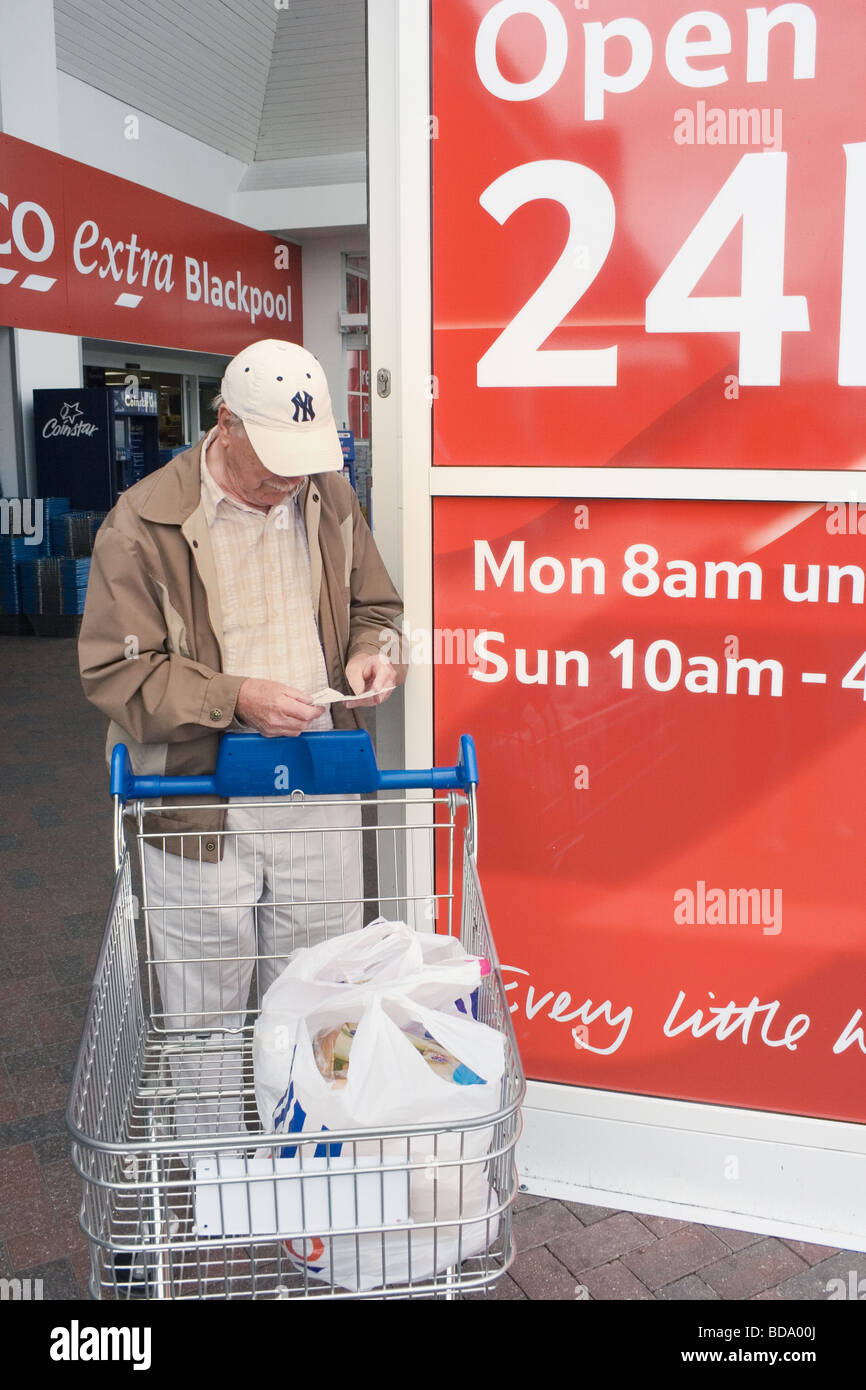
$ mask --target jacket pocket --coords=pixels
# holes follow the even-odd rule
[[[163,616],[166,627],[166,647],[168,651],[178,653],[191,659],[191,653],[187,638],[187,630],[182,618],[170,601],[167,588],[163,583],[156,581],[160,593]]]

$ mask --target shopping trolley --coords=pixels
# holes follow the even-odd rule
[[[125,746],[114,748],[111,769],[117,875],[66,1113],[75,1165],[84,1185],[80,1221],[91,1248],[90,1292],[95,1298],[449,1298],[484,1295],[513,1260],[512,1207],[518,1187],[514,1159],[525,1083],[477,871],[476,759],[472,739],[463,735],[457,765],[416,771],[380,771],[367,732],[318,732],[280,740],[239,733],[222,737],[215,774],[201,777],[135,776]],[[468,1121],[322,1133],[272,1134],[263,1131],[255,1103],[251,1039],[265,990],[294,948],[365,924],[378,916],[458,937],[466,951],[488,963],[470,1003],[473,1015],[502,1035],[505,1065],[496,1112]],[[336,1243],[369,1272],[366,1281],[323,1276],[315,1259]],[[171,819],[193,806],[204,829],[183,831]],[[425,1183],[425,1207],[419,1217],[411,1195]],[[132,826],[137,844],[135,875],[127,830]],[[207,934],[219,914],[219,945]],[[370,1288],[371,1250],[378,1273]],[[479,1179],[486,1195],[479,1211]]]

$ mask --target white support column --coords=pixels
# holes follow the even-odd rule
[[[390,572],[403,593],[406,618],[411,627],[432,627],[432,552],[430,482],[431,441],[430,362],[430,272],[429,31],[427,6],[415,0],[368,0],[369,144],[373,510],[376,539]],[[380,756],[392,765],[429,766],[432,762],[432,668],[420,666],[412,669],[404,692],[405,743],[400,739],[399,706],[395,699],[381,708],[377,723]],[[390,372],[390,394],[383,398],[377,389],[378,371]]]
[[[343,252],[352,249],[351,238],[342,233],[335,237],[319,237],[301,241],[303,249],[303,304],[304,344],[319,360],[328,378],[335,418],[340,428],[348,418],[347,381],[345,353],[338,322],[343,290],[342,283]]]
[[[57,151],[59,145],[58,81],[52,0],[0,0],[0,125],[4,133]],[[4,352],[4,379],[0,394],[0,485],[5,496],[34,495],[36,488],[31,392],[38,387],[81,385],[80,338],[73,336],[17,329],[11,331],[11,351]]]
[[[3,327],[0,331],[0,491],[5,498],[26,493],[23,474],[24,446],[16,378],[14,329]],[[19,459],[21,463],[21,477],[19,477]]]

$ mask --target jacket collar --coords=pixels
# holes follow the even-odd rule
[[[152,487],[138,508],[139,514],[146,520],[162,524],[182,525],[198,506],[201,500],[201,482],[200,471],[202,446],[205,439],[201,439],[189,449],[178,455],[151,476]]]

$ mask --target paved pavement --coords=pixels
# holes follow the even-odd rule
[[[89,1263],[86,1242],[78,1227],[79,1182],[69,1158],[64,1109],[112,882],[110,811],[102,753],[102,719],[82,698],[75,663],[75,645],[71,640],[0,637],[0,698],[5,736],[0,745],[0,1196],[0,1275],[42,1278],[46,1299],[85,1298]],[[866,1256],[799,1242],[521,1194],[515,1219],[518,1258],[492,1297],[509,1300],[827,1300],[830,1279],[866,1279]]]
[[[866,1254],[840,1251],[834,1248],[676,1220],[524,1195],[518,1199],[515,1228],[518,1257],[494,1296],[507,1299],[676,1300],[828,1300],[828,1281],[842,1277],[846,1290],[851,1287],[849,1271],[856,1270],[858,1279],[866,1275]]]

